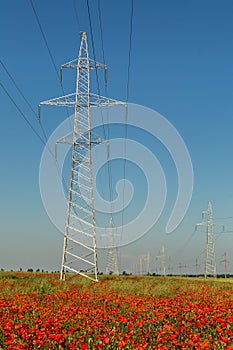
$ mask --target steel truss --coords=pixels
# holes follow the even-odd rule
[[[93,182],[92,165],[92,146],[101,142],[102,139],[91,131],[91,107],[113,106],[125,103],[95,94],[90,93],[90,70],[102,68],[106,70],[106,66],[100,63],[94,61],[89,58],[88,50],[87,37],[85,32],[81,32],[81,41],[78,59],[66,63],[61,66],[61,73],[64,68],[69,68],[77,70],[76,93],[41,102],[39,106],[46,105],[72,107],[75,109],[74,118],[74,126],[72,140],[70,135],[65,136],[57,142],[65,142],[72,143],[72,161],[70,181],[64,238],[60,279],[65,281],[67,272],[78,274],[95,281],[98,281],[98,265],[97,260],[96,229]]]
[[[108,236],[108,242],[107,255],[106,270],[106,274],[113,273],[111,274],[119,275],[120,271],[119,270],[119,264],[118,251],[117,247],[115,243],[115,239],[113,229],[114,227],[112,217],[110,219],[109,229],[110,227],[110,232]]]
[[[224,226],[220,224],[213,222],[213,215],[211,202],[209,200],[208,205],[208,209],[202,213],[203,219],[206,215],[207,221],[199,223],[196,225],[196,229],[201,226],[205,226],[206,228],[206,247],[205,266],[204,275],[206,279],[208,277],[206,276],[211,276],[215,277],[217,276],[216,265],[215,256],[214,235],[214,226],[219,226],[223,228],[224,230]]]

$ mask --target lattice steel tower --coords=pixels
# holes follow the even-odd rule
[[[108,244],[107,253],[106,272],[107,274],[112,273],[116,275],[119,275],[119,263],[118,250],[115,241],[114,233],[113,230],[114,226],[113,221],[111,216],[110,220],[109,229],[110,227],[110,232],[108,236]]]
[[[66,220],[64,236],[64,242],[62,256],[62,264],[61,268],[60,279],[65,280],[67,271],[79,274],[92,280],[98,281],[97,247],[96,244],[96,229],[94,199],[93,179],[92,168],[92,148],[93,144],[101,143],[102,139],[91,131],[91,107],[97,107],[117,105],[125,103],[94,94],[90,92],[90,70],[101,68],[106,69],[106,66],[89,58],[88,50],[87,37],[85,32],[81,32],[81,42],[78,58],[62,65],[61,70],[65,68],[71,68],[77,70],[76,92],[71,94],[50,100],[41,102],[39,106],[45,104],[59,106],[74,107],[74,128],[69,142],[70,137],[69,134],[58,142],[65,142],[72,143],[72,161]]]
[[[161,271],[161,276],[165,276],[166,274],[165,259],[165,249],[164,244],[161,249],[160,254],[159,256],[156,256],[156,258],[159,258],[161,262],[160,271],[161,269],[160,273]]]
[[[207,211],[203,211],[202,216],[203,218],[206,217],[207,221],[196,224],[196,230],[198,227],[205,226],[206,228],[206,246],[205,267],[204,274],[205,278],[209,276],[217,277],[216,266],[215,256],[214,237],[214,226],[219,226],[223,228],[224,228],[224,226],[220,224],[216,223],[213,222],[213,218],[212,207],[210,200],[208,203],[208,207]]]

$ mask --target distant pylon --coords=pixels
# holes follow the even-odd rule
[[[168,261],[168,265],[167,269],[168,275],[171,275],[173,272],[173,268],[171,264],[171,258],[169,255]]]
[[[211,276],[215,277],[217,276],[216,265],[215,256],[214,235],[214,226],[219,226],[223,228],[224,230],[224,226],[220,224],[216,223],[213,222],[213,218],[212,207],[210,200],[208,203],[208,207],[207,211],[203,211],[202,215],[203,219],[205,216],[207,221],[196,224],[196,229],[201,226],[205,226],[206,228],[206,251],[205,264],[204,275],[206,279],[208,277],[206,276]]]
[[[195,269],[196,267],[196,277],[198,277],[198,258],[196,258]]]
[[[227,256],[226,258],[227,254],[228,253],[224,252],[223,259],[221,262],[224,263],[224,276],[226,279],[227,275]]]
[[[148,252],[147,254],[143,255],[142,254],[139,258],[139,274],[141,275],[146,274],[144,273],[150,274],[150,253]]]
[[[119,270],[119,263],[118,250],[115,243],[115,239],[113,231],[114,226],[112,216],[110,219],[109,228],[111,229],[108,238],[107,258],[106,269],[106,274],[113,273],[111,274],[119,275],[120,271]]]
[[[166,274],[165,259],[165,251],[164,244],[161,249],[161,255],[160,255],[155,258],[159,258],[161,262],[160,269],[161,267],[161,271],[160,272],[162,276],[165,276]]]
[[[78,58],[62,65],[60,69],[69,68],[77,70],[76,88],[76,92],[65,96],[46,101],[40,103],[39,107],[44,104],[49,105],[72,107],[74,108],[74,128],[72,133],[63,137],[63,138],[57,142],[72,143],[72,161],[68,199],[68,203],[65,228],[60,279],[65,280],[67,271],[79,274],[92,280],[98,281],[97,247],[96,244],[96,230],[92,165],[92,145],[101,143],[102,139],[93,133],[91,127],[91,107],[114,106],[112,105],[125,104],[90,92],[90,71],[101,68],[106,69],[106,66],[89,58],[87,39],[86,32],[81,32],[81,42]]]
[[[166,275],[165,260],[165,250],[164,246],[162,246],[161,253],[161,273],[164,277]]]

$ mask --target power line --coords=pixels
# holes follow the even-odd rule
[[[81,28],[79,19],[78,12],[76,6],[76,2],[77,1],[73,0],[73,4],[75,15],[76,20],[78,25],[78,28]]]
[[[112,183],[112,171],[110,157],[110,144],[108,144],[107,146],[106,144],[107,150],[107,157],[108,163],[107,167],[108,171],[108,185],[109,189],[110,205],[110,214],[112,218],[112,214],[113,211],[112,206],[113,194]],[[105,73],[106,71],[106,66],[104,49],[103,34],[102,22],[100,1],[98,0],[98,14],[100,29],[101,39],[101,43],[103,59],[103,63],[105,67]],[[91,14],[90,9],[89,0],[87,0],[87,7],[89,24],[90,28],[91,40],[93,55],[94,60],[96,63],[96,55],[94,39],[93,31],[92,27]],[[109,139],[109,121],[108,106],[107,108],[107,134],[106,132],[105,125],[103,117],[103,112],[101,107],[101,114],[103,129],[105,141]],[[97,89],[99,97],[100,95],[100,87],[98,73],[97,69],[95,71],[96,75]],[[107,81],[106,76],[106,72],[105,75],[105,89],[106,97],[108,97]]]
[[[66,192],[68,193],[68,189],[63,175],[59,165],[54,154],[48,146],[46,142],[47,141],[47,137],[45,133],[44,137],[45,135],[45,140],[43,140],[43,139],[31,123],[26,115],[21,109],[15,101],[11,95],[2,83],[0,81],[0,84],[2,88],[6,94],[20,114],[30,128],[43,145],[47,148],[49,152],[55,161],[56,166],[58,173],[61,177],[62,179],[62,183],[64,187]],[[21,95],[21,92],[23,97],[23,93],[21,91],[20,93]],[[16,83],[15,81],[16,86],[18,86]],[[41,127],[43,126],[40,123]],[[29,104],[29,105],[31,104],[27,101]],[[9,71],[8,72],[10,75]]]
[[[112,205],[113,197],[112,178],[112,169],[110,157],[110,143],[108,146],[109,148],[107,153],[108,163],[109,183],[109,193],[110,199],[111,213],[111,217],[112,215],[113,210]],[[101,11],[100,0],[98,0],[98,14],[100,30],[101,44],[103,60],[103,64],[106,66],[105,54],[104,49],[103,31],[102,20],[102,16]],[[108,141],[110,137],[109,124],[109,112],[107,107],[107,137]],[[105,94],[107,98],[108,96],[108,90],[107,81],[106,68],[105,71]]]
[[[29,0],[32,8],[35,15],[36,20],[43,38],[49,54],[51,60],[57,75],[59,83],[60,84],[63,95],[65,95],[64,89],[62,83],[62,82],[60,79],[60,75],[57,68],[56,64],[49,46],[48,42],[46,38],[45,32],[43,30],[39,17],[37,13],[34,5],[32,0]],[[66,107],[66,112],[68,118],[69,116],[69,114],[67,106]]]
[[[10,94],[1,82],[0,83],[0,84],[2,88],[8,97],[14,105],[19,112],[20,114],[31,129],[34,133],[39,139],[43,144],[44,145],[46,145],[46,143],[39,134],[33,126],[27,117],[17,104],[14,100]]]
[[[102,18],[101,10],[100,1],[101,0],[98,0],[98,11],[99,23],[100,27],[101,43],[103,58],[103,62],[105,66],[105,56],[104,49],[103,34]],[[105,79],[105,87],[107,84],[107,79]]]
[[[40,29],[40,31],[42,35],[46,46],[50,57],[55,70],[57,74],[59,80],[59,73],[56,66],[53,56],[49,47],[48,42],[46,38],[45,34],[41,25],[38,14],[37,13],[32,0],[29,0],[34,13],[36,18],[36,20]]]
[[[59,84],[60,84],[63,95],[65,95],[64,89],[62,83],[62,82],[60,79],[60,75],[57,68],[56,64],[49,46],[48,42],[46,38],[45,32],[43,30],[39,17],[37,13],[34,5],[32,0],[29,0],[32,8],[38,25],[43,38],[49,54],[51,60],[55,70],[56,74],[58,78]],[[58,170],[60,173],[62,177],[63,186],[64,186],[67,193],[68,193],[68,189],[61,171],[60,167],[57,162],[56,159],[56,158],[50,149],[49,150],[49,151],[52,155],[54,158],[57,165]],[[67,117],[69,117],[69,114],[67,106],[66,105],[66,109]]]
[[[131,7],[130,24],[130,30],[129,43],[128,60],[128,70],[127,87],[126,102],[128,102],[129,98],[129,94],[130,80],[130,76],[131,60],[132,42],[133,25],[133,21],[134,7],[133,0],[131,0]]]
[[[6,66],[2,61],[0,58],[0,62],[1,64],[8,76],[11,80],[14,85],[19,93],[26,103],[36,118],[37,120],[37,114],[30,103],[25,96],[22,91],[19,87],[12,75],[10,73]],[[40,126],[44,137],[47,142],[47,136],[45,131],[41,123],[39,123]]]
[[[173,255],[173,256],[177,256],[179,253],[179,256],[182,252],[183,254],[184,248],[185,250],[193,238],[196,232],[195,229],[187,238],[184,242],[184,244],[179,248],[177,250]]]
[[[122,225],[122,234],[123,232],[124,216],[125,196],[125,190],[126,170],[126,141],[128,134],[128,102],[129,98],[130,78],[131,59],[132,43],[133,23],[134,7],[133,0],[131,0],[131,5],[130,24],[129,42],[128,61],[127,76],[126,95],[126,105],[125,124],[125,131],[124,140],[125,138],[124,145],[124,157],[123,176],[124,180],[123,187],[123,202],[122,219],[121,217]]]
[[[91,39],[92,46],[93,56],[94,61],[96,62],[96,56],[95,49],[94,38],[92,26],[91,15],[90,11],[89,0],[86,0],[87,5],[88,17],[90,29]],[[97,69],[95,69],[96,74],[96,78],[97,84],[98,95],[100,95],[100,86],[99,82],[98,73]]]

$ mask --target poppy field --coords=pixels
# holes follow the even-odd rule
[[[233,283],[214,280],[194,279],[170,277],[102,276],[98,284],[79,277],[72,278],[66,281],[60,281],[57,274],[1,272],[0,277],[0,350],[23,349],[73,349],[87,350],[92,349],[222,349],[233,350]]]

